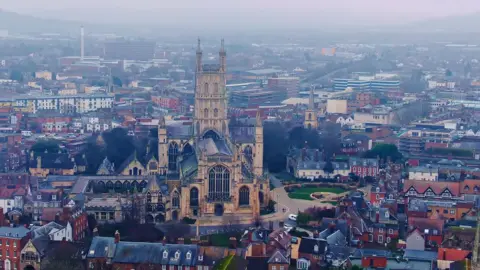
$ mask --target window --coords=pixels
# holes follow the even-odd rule
[[[383,233],[383,228],[379,228],[379,233]]]
[[[272,266],[272,270],[276,270],[276,266]]]
[[[186,257],[187,260],[190,260],[191,258],[191,252],[189,252],[191,251],[187,252]]]
[[[166,270],[166,265],[162,265],[162,270]]]
[[[175,266],[171,265],[169,266],[169,270],[174,270],[175,268]]]
[[[218,110],[216,107],[214,110],[214,117],[218,117]]]
[[[6,242],[6,246],[9,246],[9,240],[7,238]]]
[[[369,227],[368,230],[369,232],[373,232],[373,228],[371,227]]]
[[[280,266],[279,269],[282,270],[286,270],[284,269],[285,267],[284,266]]]
[[[390,243],[391,242],[391,238],[389,237],[387,237],[386,240],[387,243]]]
[[[40,200],[42,199],[42,196],[41,195],[37,195],[37,199]]]
[[[444,214],[448,214],[448,209],[444,209],[443,212]]]
[[[57,200],[56,195],[52,195],[52,200],[56,200],[56,198]]]
[[[389,234],[393,234],[393,229],[389,229],[388,232]]]
[[[451,211],[450,209],[450,214],[455,214],[455,210],[453,208]]]
[[[178,250],[175,254],[175,259],[179,259],[180,257],[180,253]]]
[[[16,241],[13,241],[13,246],[16,247],[17,247]]]
[[[164,259],[168,258],[168,251],[165,250],[163,253],[163,257]]]
[[[383,235],[378,235],[378,243],[383,243]]]

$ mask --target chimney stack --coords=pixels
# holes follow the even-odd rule
[[[83,61],[84,61],[84,28],[85,27],[81,26],[80,31],[80,60]]]
[[[237,247],[237,239],[234,237],[230,237],[229,240],[229,248],[236,249]]]
[[[115,232],[114,238],[115,236],[115,240],[114,241],[116,244],[120,242],[120,234],[118,230]]]

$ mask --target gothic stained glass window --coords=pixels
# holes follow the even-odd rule
[[[209,170],[209,183],[208,196],[210,200],[217,201],[224,201],[229,200],[230,196],[230,174],[229,170],[225,167],[218,164]]]

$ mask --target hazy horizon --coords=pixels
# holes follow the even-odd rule
[[[312,0],[301,0],[280,2],[271,0],[256,1],[252,0],[234,1],[206,0],[202,1],[188,0],[169,1],[168,3],[150,0],[100,0],[67,1],[50,0],[36,1],[32,0],[12,1],[0,0],[2,9],[43,18],[83,21],[94,23],[140,23],[178,25],[186,25],[191,24],[211,26],[221,24],[225,26],[238,24],[253,25],[274,25],[282,27],[293,26],[303,27],[312,25],[320,28],[328,28],[327,22],[333,25],[376,25],[381,26],[395,24],[402,24],[426,19],[467,14],[480,12],[480,1],[476,0],[416,0],[393,1],[371,0],[338,0],[334,1]]]

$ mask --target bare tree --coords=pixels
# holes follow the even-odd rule
[[[191,235],[191,226],[185,223],[181,222],[168,222],[170,223],[165,223],[161,225],[161,229],[164,233],[166,240],[170,243],[175,243],[178,239],[179,238],[183,238],[187,237]]]

